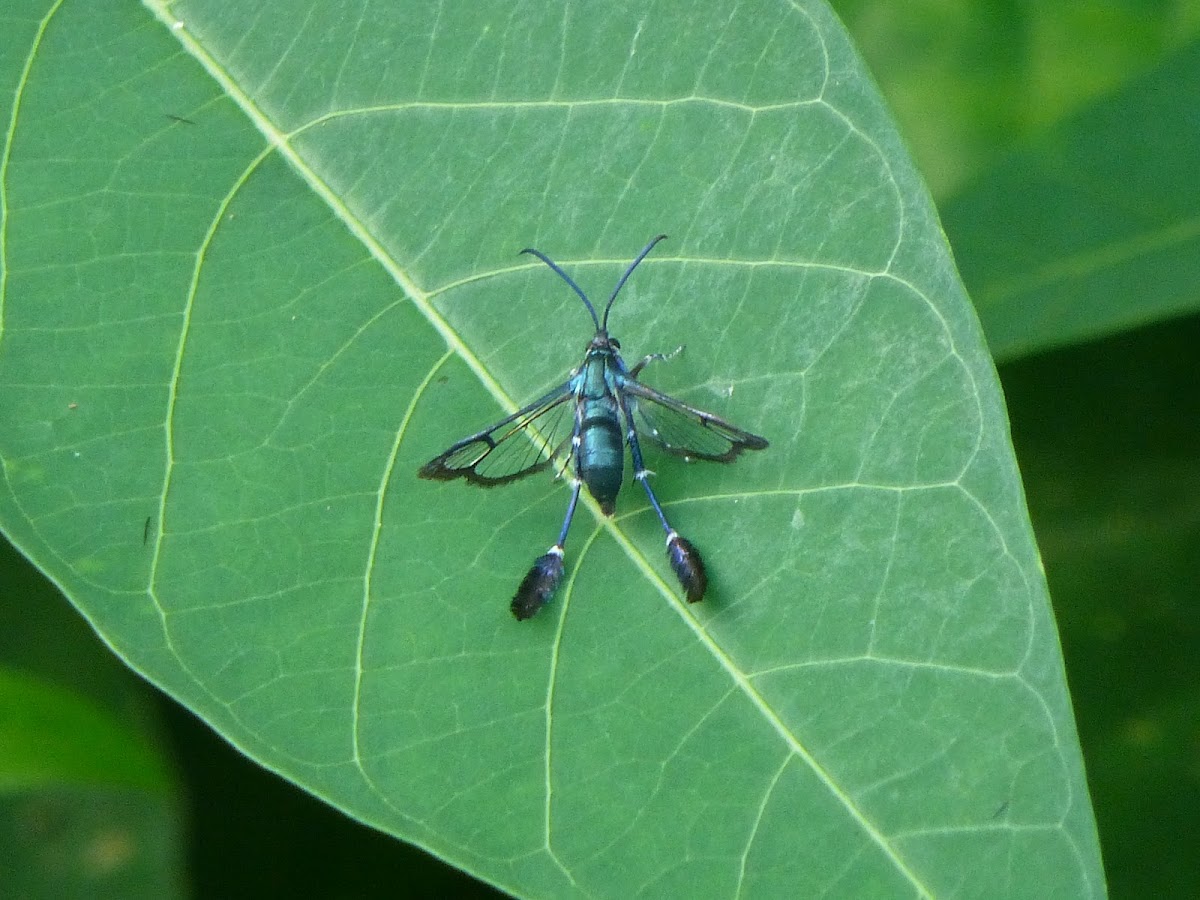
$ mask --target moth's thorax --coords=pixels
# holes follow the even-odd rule
[[[618,341],[610,337],[605,330],[599,330],[586,347],[584,360],[575,372],[580,373],[590,371],[597,375],[604,373],[624,373],[625,367],[620,354],[620,345]]]

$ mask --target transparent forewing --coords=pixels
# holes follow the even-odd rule
[[[628,397],[634,420],[634,425],[640,435],[653,442],[671,454],[687,458],[724,462],[732,461],[745,449],[765,449],[769,445],[765,439],[741,429],[712,414],[692,407],[632,380],[627,380],[621,387]]]
[[[575,419],[570,386],[567,382],[533,403],[487,429],[458,442],[423,466],[419,473],[422,478],[445,480],[462,477],[473,483],[490,486],[512,481],[544,469],[569,446]]]

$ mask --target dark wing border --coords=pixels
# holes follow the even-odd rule
[[[567,417],[572,427],[564,439],[556,435],[562,421],[562,405],[573,397],[568,380],[528,405],[481,431],[460,440],[421,467],[418,477],[431,480],[451,480],[461,477],[471,483],[489,487],[508,483],[546,469],[569,443],[575,415]],[[516,452],[515,459],[521,463],[519,468],[501,475],[487,475],[478,470],[496,452],[503,452]],[[549,431],[541,435],[528,430],[555,410],[560,410],[559,417],[549,422]],[[528,449],[523,451],[513,451],[509,440],[528,440]],[[527,463],[532,455],[534,462]]]

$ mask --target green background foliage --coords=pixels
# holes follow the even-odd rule
[[[1096,895],[1104,886],[1056,638],[1015,471],[998,386],[926,198],[887,115],[838,26],[820,7],[781,7],[774,18],[698,5],[544,9],[466,5],[374,17],[199,3],[146,10],[29,3],[12,15],[1,61],[15,98],[5,150],[0,422],[3,527],[129,663],[261,763],[343,810],[511,891],[533,896],[707,888],[714,894],[801,891]],[[627,259],[658,229],[673,235],[629,284],[612,320],[631,357],[687,342],[687,352],[647,373],[654,384],[771,437],[772,449],[729,468],[657,464],[656,484],[679,528],[705,550],[715,586],[700,608],[680,603],[643,500],[626,493],[611,524],[586,511],[569,545],[568,582],[554,607],[524,627],[507,618],[506,597],[557,528],[565,492],[547,478],[490,493],[417,482],[411,473],[446,443],[553,384],[578,359],[587,319],[561,283],[512,254],[532,242],[602,297]],[[1186,270],[1132,306],[1120,285],[1150,246],[1187,260],[1185,199],[1105,230],[1064,227],[1108,193],[1018,189],[1087,168],[1096,139],[1180,79],[1160,77],[1061,124],[1014,165],[957,156],[973,183],[945,201],[946,222],[996,354],[1010,357],[1189,308]],[[158,735],[83,678],[52,688],[19,674],[4,682],[81,739],[39,783],[106,787],[150,805],[115,847],[89,875],[165,888],[178,878],[170,766],[145,758],[146,782],[130,784],[128,770]],[[43,603],[25,605],[3,655],[16,673],[64,669]],[[1119,785],[1131,717],[1079,714],[1105,777]],[[1188,712],[1174,697],[1168,718],[1132,717],[1140,747],[1187,737]],[[1040,509],[1031,501],[1058,597],[1053,553],[1072,530],[1078,507]],[[1031,490],[1079,473],[1040,462],[1073,418],[1032,434]],[[11,791],[15,822],[47,801],[29,782]],[[1047,296],[1092,296],[1107,301],[1045,313]],[[189,769],[213,764],[193,748],[204,736],[182,724]],[[1052,201],[1041,216],[1022,215],[1018,197]],[[11,753],[7,772],[30,775],[29,754]],[[1112,884],[1136,886],[1136,852]],[[81,766],[98,734],[113,752]],[[1187,145],[1161,171],[1181,180]],[[1033,275],[1012,273],[1037,248]]]

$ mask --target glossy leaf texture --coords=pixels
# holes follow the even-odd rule
[[[930,204],[874,88],[836,21],[822,4],[340,4],[187,2],[137,7],[26,1],[6,15],[2,300],[0,311],[0,522],[131,666],[197,712],[249,756],[344,810],[520,896],[1102,895],[1103,875],[1057,641],[992,366]],[[418,468],[450,444],[551,389],[580,358],[592,331],[577,298],[520,247],[537,246],[601,299],[639,248],[660,231],[670,235],[622,290],[609,322],[629,358],[687,348],[643,373],[646,383],[769,439],[771,447],[727,466],[654,456],[655,486],[675,527],[704,555],[709,591],[695,607],[681,596],[646,499],[627,483],[611,522],[581,506],[557,598],[531,622],[514,622],[507,604],[527,567],[555,540],[568,492],[547,473],[494,489],[418,480]]]

